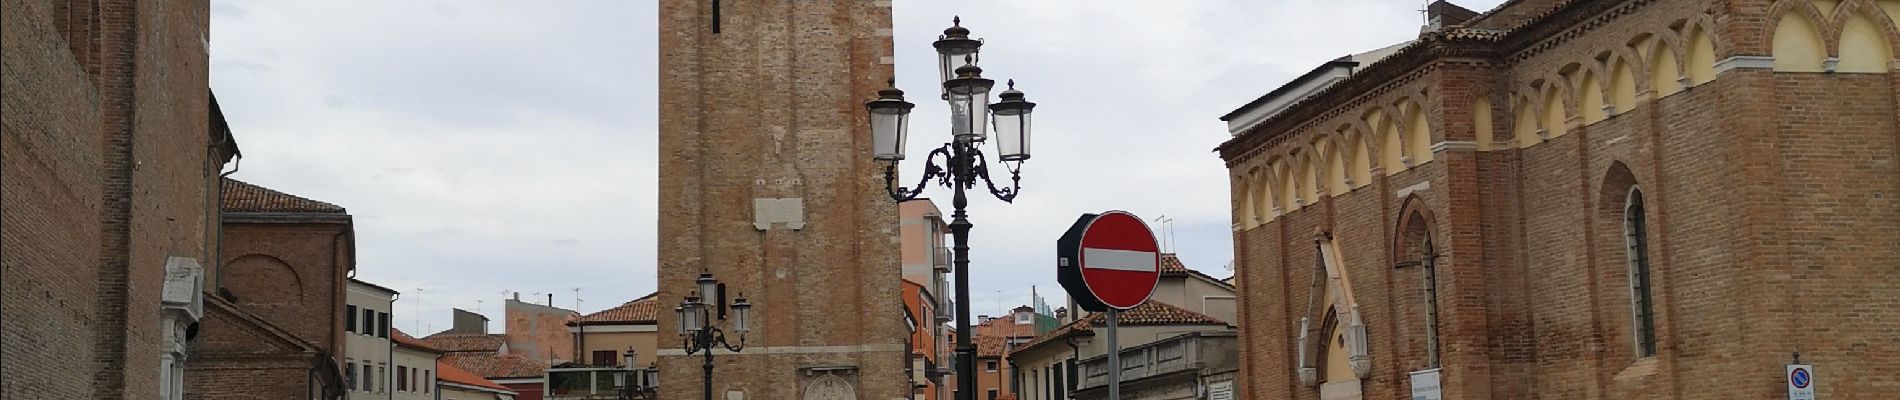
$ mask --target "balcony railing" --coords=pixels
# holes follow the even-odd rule
[[[1237,364],[1235,333],[1228,331],[1209,331],[1188,333],[1122,350],[1120,379],[1123,385],[1146,378],[1190,371],[1201,373],[1233,370]],[[1108,365],[1106,354],[1083,360],[1079,367],[1084,379],[1077,385],[1079,390],[1106,386]]]
[[[651,398],[651,396],[643,397],[635,393],[652,394],[657,384],[657,370],[649,368],[625,369],[613,367],[555,367],[547,370],[543,395],[546,400],[602,400],[636,398]],[[623,397],[623,392],[627,392],[629,396]]]
[[[933,247],[933,266],[939,271],[950,272],[952,264],[952,255],[951,248],[947,247]]]

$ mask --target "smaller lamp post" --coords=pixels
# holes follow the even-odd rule
[[[688,355],[704,352],[703,377],[703,391],[705,400],[712,400],[713,349],[720,348],[736,353],[745,347],[745,335],[749,330],[749,312],[752,305],[742,296],[734,299],[729,306],[716,303],[718,297],[722,297],[722,287],[710,273],[703,273],[696,281],[698,289],[687,296],[675,310],[680,321],[678,331],[685,343],[683,347]],[[731,328],[740,339],[736,345],[729,342],[723,330],[713,325],[712,319],[717,318],[723,320],[728,316],[722,310],[728,306],[731,311]],[[701,299],[701,293],[710,297]],[[714,307],[723,309],[715,312]]]

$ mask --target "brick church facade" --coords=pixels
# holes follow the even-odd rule
[[[1781,398],[1784,368],[1795,351],[1815,367],[1820,398],[1900,398],[1900,348],[1893,321],[1900,321],[1900,128],[1896,125],[1900,2],[1885,0],[1514,0],[1480,14],[1440,2],[1430,6],[1432,21],[1413,42],[1335,60],[1224,117],[1234,136],[1217,148],[1230,171],[1243,361],[1239,399],[1408,399],[1414,372],[1437,370],[1445,399]]]

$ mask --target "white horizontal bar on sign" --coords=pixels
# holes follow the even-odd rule
[[[1119,270],[1145,272],[1151,272],[1157,269],[1156,253],[1150,252],[1114,249],[1088,248],[1083,248],[1084,268]]]

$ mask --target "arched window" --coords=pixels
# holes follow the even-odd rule
[[[1645,207],[1642,194],[1639,188],[1632,187],[1629,192],[1627,202],[1624,209],[1624,228],[1630,269],[1629,274],[1635,345],[1638,357],[1648,357],[1656,354],[1654,318],[1650,279],[1651,273],[1649,259],[1647,254],[1648,244]]]

